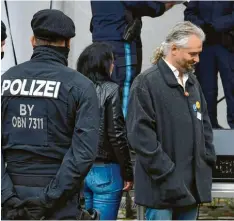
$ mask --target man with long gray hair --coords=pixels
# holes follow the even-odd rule
[[[130,94],[129,107],[127,117],[127,129],[129,142],[136,152],[135,179],[135,203],[146,207],[146,220],[165,220],[176,219],[191,220],[196,219],[197,214],[198,204],[211,201],[212,172],[212,166],[215,164],[216,158],[214,147],[212,143],[213,137],[211,126],[207,111],[206,103],[200,86],[193,73],[195,64],[199,62],[199,54],[202,50],[202,44],[205,38],[204,32],[198,27],[189,22],[183,22],[177,24],[170,32],[161,46],[157,49],[153,59],[153,67],[140,74],[133,83]]]

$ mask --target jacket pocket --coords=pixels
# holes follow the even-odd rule
[[[93,174],[92,172],[93,178],[93,184],[98,187],[104,187],[111,184],[113,181],[112,168],[108,167],[109,166],[104,166],[98,167],[99,166],[92,168]]]
[[[174,203],[178,200],[185,198],[187,195],[186,187],[185,186],[183,181],[180,177],[177,172],[174,171],[161,183],[160,188],[160,198],[162,202],[169,203]]]

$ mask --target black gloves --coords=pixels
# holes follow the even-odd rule
[[[100,213],[94,209],[90,209],[88,210],[87,210],[90,216],[90,220],[100,220]]]
[[[20,199],[14,196],[13,196],[6,201],[3,206],[3,215],[4,219],[11,220],[20,220],[29,219],[29,215],[27,209],[25,209],[23,205],[21,207],[22,201]]]
[[[84,209],[79,209],[78,216],[77,214],[76,220],[100,220],[100,216],[99,212],[94,209],[82,210]]]
[[[29,198],[24,201],[20,201],[22,202],[15,207],[17,208],[21,208],[23,207],[27,209],[27,215],[26,219],[33,220],[42,220],[47,218],[47,215],[52,207],[53,206],[46,203],[46,202],[39,198]],[[93,209],[87,210],[77,209],[78,212],[77,215],[76,219],[79,220],[98,220],[100,219],[100,215],[97,211]]]
[[[44,219],[46,215],[46,213],[51,207],[52,206],[48,204],[40,198],[30,197],[32,198],[28,198],[25,200],[20,202],[22,203],[15,208],[19,208],[23,207],[27,209],[28,215],[30,220],[37,220]]]
[[[3,213],[4,219],[11,220],[41,220],[46,219],[50,214],[51,216],[51,209],[57,208],[54,204],[50,204],[41,198],[36,197],[32,197],[28,198],[23,201],[19,199],[16,197],[12,197],[4,203],[3,208]],[[85,210],[77,208],[77,215],[76,219],[79,220],[99,220],[100,218],[100,214],[94,209]]]

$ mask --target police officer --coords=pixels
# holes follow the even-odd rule
[[[227,105],[227,120],[231,128],[234,128],[234,1],[190,1],[184,13],[185,19],[190,21],[202,28],[206,35],[206,40],[204,44],[203,50],[200,56],[200,61],[196,70],[196,74],[200,83],[207,102],[209,115],[213,128],[221,128],[217,120],[217,99],[218,91],[217,74],[220,73]]]
[[[21,203],[21,200],[16,197],[10,197],[3,205],[2,211],[7,210],[8,210],[8,217],[25,217],[25,215],[27,215],[25,210],[23,209],[25,208],[14,209],[14,205],[15,206]],[[9,194],[6,189],[7,189],[7,184],[3,182],[4,179],[8,179],[6,177],[7,175],[5,169],[4,161],[3,156],[1,151],[1,158],[2,164],[1,168],[2,184],[1,186],[2,190],[2,195],[4,191],[4,193]],[[1,59],[3,59],[4,55],[4,50],[3,48],[5,44],[5,40],[7,37],[6,31],[6,27],[3,21],[1,21]],[[2,200],[3,202],[3,197]]]
[[[136,75],[140,73],[142,62],[142,48],[140,35],[142,23],[140,19],[144,16],[156,17],[161,16],[164,12],[172,7],[176,2],[169,2],[165,3],[154,1],[91,1],[92,17],[90,28],[92,35],[93,42],[100,41],[107,41],[113,46],[115,57],[115,66],[112,75],[112,79],[122,88],[123,98],[123,112],[126,117],[129,90],[132,82]]]
[[[67,62],[71,38],[75,36],[75,27],[73,21],[61,11],[45,9],[38,12],[34,15],[31,24],[34,35],[31,40],[34,51],[31,60],[9,69],[2,77],[2,151],[4,158],[2,162],[2,190],[1,188],[4,218],[13,219],[22,218],[22,210],[27,212],[27,219],[51,219],[55,220],[64,219],[80,219],[79,200],[79,194],[82,182],[92,165],[96,155],[98,141],[99,113],[97,96],[93,83],[81,74],[67,67]],[[13,204],[7,207],[8,202],[15,199]],[[14,208],[17,212],[12,216]],[[4,163],[8,163],[5,169]],[[23,199],[23,203],[18,201]]]
[[[3,21],[1,21],[1,59],[3,59],[4,55],[4,49],[3,48],[5,44],[5,40],[7,37],[6,31],[6,27]]]

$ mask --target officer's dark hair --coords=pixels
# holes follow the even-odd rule
[[[58,38],[56,39],[50,39],[52,40],[48,39],[44,40],[45,39],[40,39],[35,36],[36,46],[44,46],[55,45],[62,42],[63,41],[65,41],[65,46],[69,45],[68,44],[69,39]]]
[[[99,80],[100,81],[110,80],[110,68],[114,60],[112,47],[110,44],[102,42],[95,42],[84,49],[82,53],[80,55],[77,62],[77,71],[78,71],[87,77],[96,84]]]

